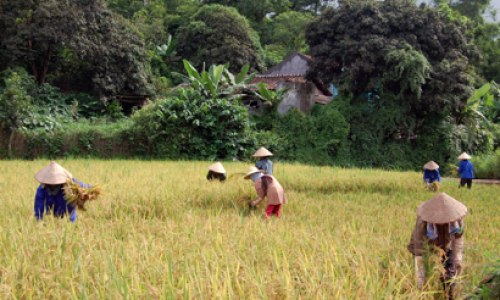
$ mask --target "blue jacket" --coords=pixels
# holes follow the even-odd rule
[[[470,161],[466,160],[462,160],[460,163],[458,170],[458,174],[459,172],[461,174],[461,178],[465,178],[467,179],[474,178],[473,172],[474,172],[473,168],[473,164]]]
[[[439,170],[435,170],[431,171],[427,169],[424,169],[424,172],[423,179],[425,182],[432,183],[436,181],[441,182]]]
[[[267,157],[256,162],[256,165],[257,169],[262,170],[264,170],[266,175],[272,175],[273,171],[273,164],[271,160]]]
[[[77,215],[75,207],[71,205],[67,204],[67,202],[64,198],[64,191],[62,188],[57,195],[49,195],[45,189],[40,185],[37,190],[34,207],[35,215],[36,219],[39,220],[43,219],[43,215],[45,211],[53,210],[54,216],[63,217],[67,213],[71,213],[70,218],[71,222],[76,222]],[[90,188],[90,185],[85,185],[78,181],[78,184],[82,187]],[[76,183],[76,178],[72,180]]]

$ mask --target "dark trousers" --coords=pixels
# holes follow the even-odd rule
[[[452,260],[453,256],[453,251],[451,250],[449,251],[448,251],[445,258],[443,262],[444,266],[444,273],[441,274],[440,279],[440,280],[443,285],[443,286],[445,293],[445,299],[449,300],[453,300],[455,299],[454,290],[456,285],[456,281],[449,282],[456,277],[457,273],[454,265]]]
[[[459,188],[465,186],[465,184],[467,184],[467,188],[470,189],[471,189],[472,182],[472,178],[461,178],[459,186]]]

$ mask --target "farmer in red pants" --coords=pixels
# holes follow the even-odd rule
[[[264,175],[261,173],[265,171],[260,170],[255,167],[250,167],[249,172],[246,174],[245,179],[252,179],[255,184],[255,188],[258,195],[258,198],[250,203],[251,206],[256,206],[260,204],[264,199],[267,195],[266,211],[265,218],[266,219],[274,214],[279,218],[281,205],[287,203],[286,196],[282,187],[278,181],[273,176],[269,175]]]

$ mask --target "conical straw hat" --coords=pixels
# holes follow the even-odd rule
[[[421,204],[417,209],[417,215],[424,221],[430,223],[440,224],[444,224],[453,222],[463,219],[467,214],[467,207],[463,204],[450,196],[444,193],[440,193],[429,200]]]
[[[466,152],[464,152],[457,158],[460,160],[466,160],[471,159],[471,155],[470,157]]]
[[[216,162],[208,167],[208,169],[216,173],[220,173],[222,174],[226,173],[226,171],[223,166],[220,162]]]
[[[62,184],[67,182],[68,178],[72,178],[72,174],[65,169],[54,161],[52,161],[49,165],[45,167],[36,174],[34,176],[35,180],[43,184]]]
[[[261,157],[272,156],[273,154],[265,148],[263,147],[262,147],[252,156],[257,157]]]
[[[257,168],[252,166],[252,167],[249,168],[249,172],[245,175],[244,179],[250,179],[250,176],[253,174],[261,172],[259,173],[265,173],[265,171],[257,169]]]
[[[439,165],[433,161],[430,161],[423,166],[426,169],[430,170],[434,170],[439,169]]]

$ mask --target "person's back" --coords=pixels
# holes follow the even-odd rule
[[[210,169],[207,175],[207,180],[215,180],[224,181],[228,178],[227,177],[225,173],[218,173],[211,170]]]
[[[267,205],[275,205],[286,204],[287,200],[282,185],[272,176],[268,175],[264,175],[264,176],[256,180],[255,185],[256,190],[258,195],[261,197],[267,196]],[[267,178],[266,190],[263,185],[261,180],[266,180]]]
[[[207,175],[207,180],[215,180],[224,181],[227,179],[226,172],[226,171],[220,162],[217,162],[208,167],[209,171]]]
[[[473,163],[467,160],[462,160],[457,171],[461,174],[461,178],[471,179],[474,178],[473,171]]]
[[[431,170],[425,169],[423,178],[425,182],[430,183],[432,183],[436,181],[441,183],[439,170]]]
[[[267,157],[265,157],[260,160],[256,162],[256,167],[260,170],[266,171],[265,172],[265,174],[268,175],[272,175],[273,171],[273,162]]]

